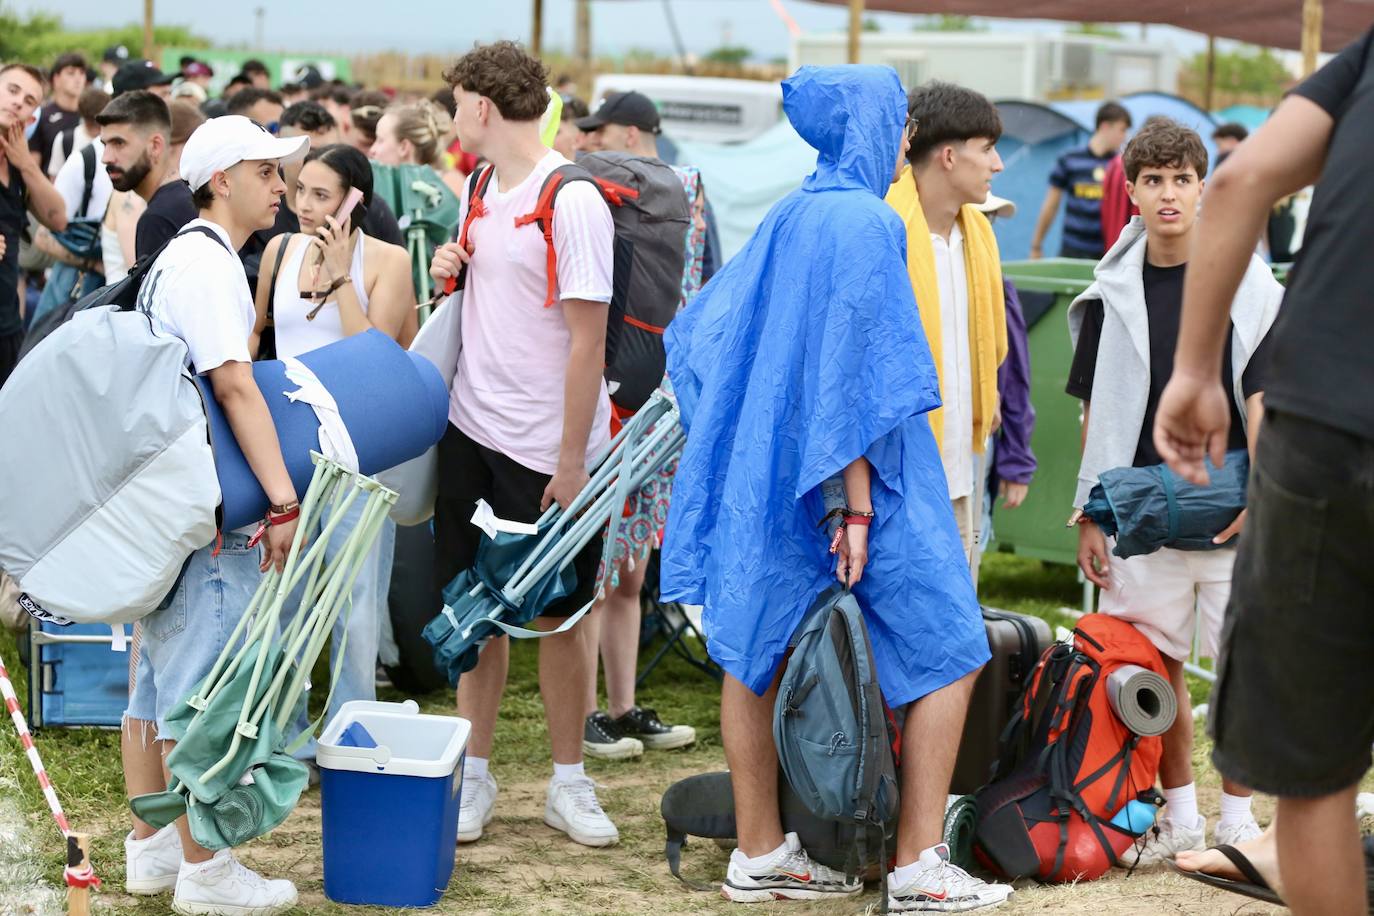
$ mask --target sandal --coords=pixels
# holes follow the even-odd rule
[[[1223,854],[1244,877],[1244,881],[1219,876],[1200,871],[1191,871],[1183,869],[1171,860],[1167,863],[1177,873],[1210,886],[1283,907],[1283,901],[1276,892],[1272,889],[1245,855],[1232,846],[1223,844],[1211,848]]]

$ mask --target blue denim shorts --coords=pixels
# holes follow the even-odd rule
[[[193,553],[179,584],[164,607],[141,619],[142,637],[139,662],[125,718],[156,722],[160,731],[168,714],[210,671],[248,607],[262,577],[260,547],[248,547],[248,536],[238,532],[225,533],[219,555],[215,557],[213,543]]]

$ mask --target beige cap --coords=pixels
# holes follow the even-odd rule
[[[1016,209],[1015,203],[1007,199],[989,193],[986,200],[976,207],[986,215],[995,215],[1002,218],[1009,218],[1015,215]]]

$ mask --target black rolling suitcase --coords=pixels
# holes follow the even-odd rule
[[[990,768],[997,758],[999,737],[1010,719],[1014,705],[1019,700],[1026,681],[1043,653],[1053,640],[1050,625],[1042,618],[983,607],[983,616],[992,656],[977,680],[969,706],[950,791],[959,795],[971,794],[987,782]]]

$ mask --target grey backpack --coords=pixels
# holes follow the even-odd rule
[[[535,223],[544,234],[548,252],[548,306],[555,301],[557,286],[553,233],[554,203],[560,189],[575,181],[588,181],[595,185],[610,206],[615,225],[613,292],[606,340],[605,375],[612,400],[625,411],[637,411],[662,382],[667,364],[662,334],[679,309],[690,210],[682,183],[670,166],[659,160],[617,152],[598,152],[581,155],[575,164],[561,166],[546,176],[534,212],[519,218],[516,225]]]
[[[859,874],[870,861],[870,844],[876,842],[881,848],[882,874],[886,877],[886,838],[899,810],[894,746],[899,745],[896,723],[884,704],[862,611],[853,593],[837,583],[817,597],[789,644],[793,650],[778,688],[773,724],[774,736],[783,773],[796,795],[817,816],[846,826],[852,840],[846,873]]]

